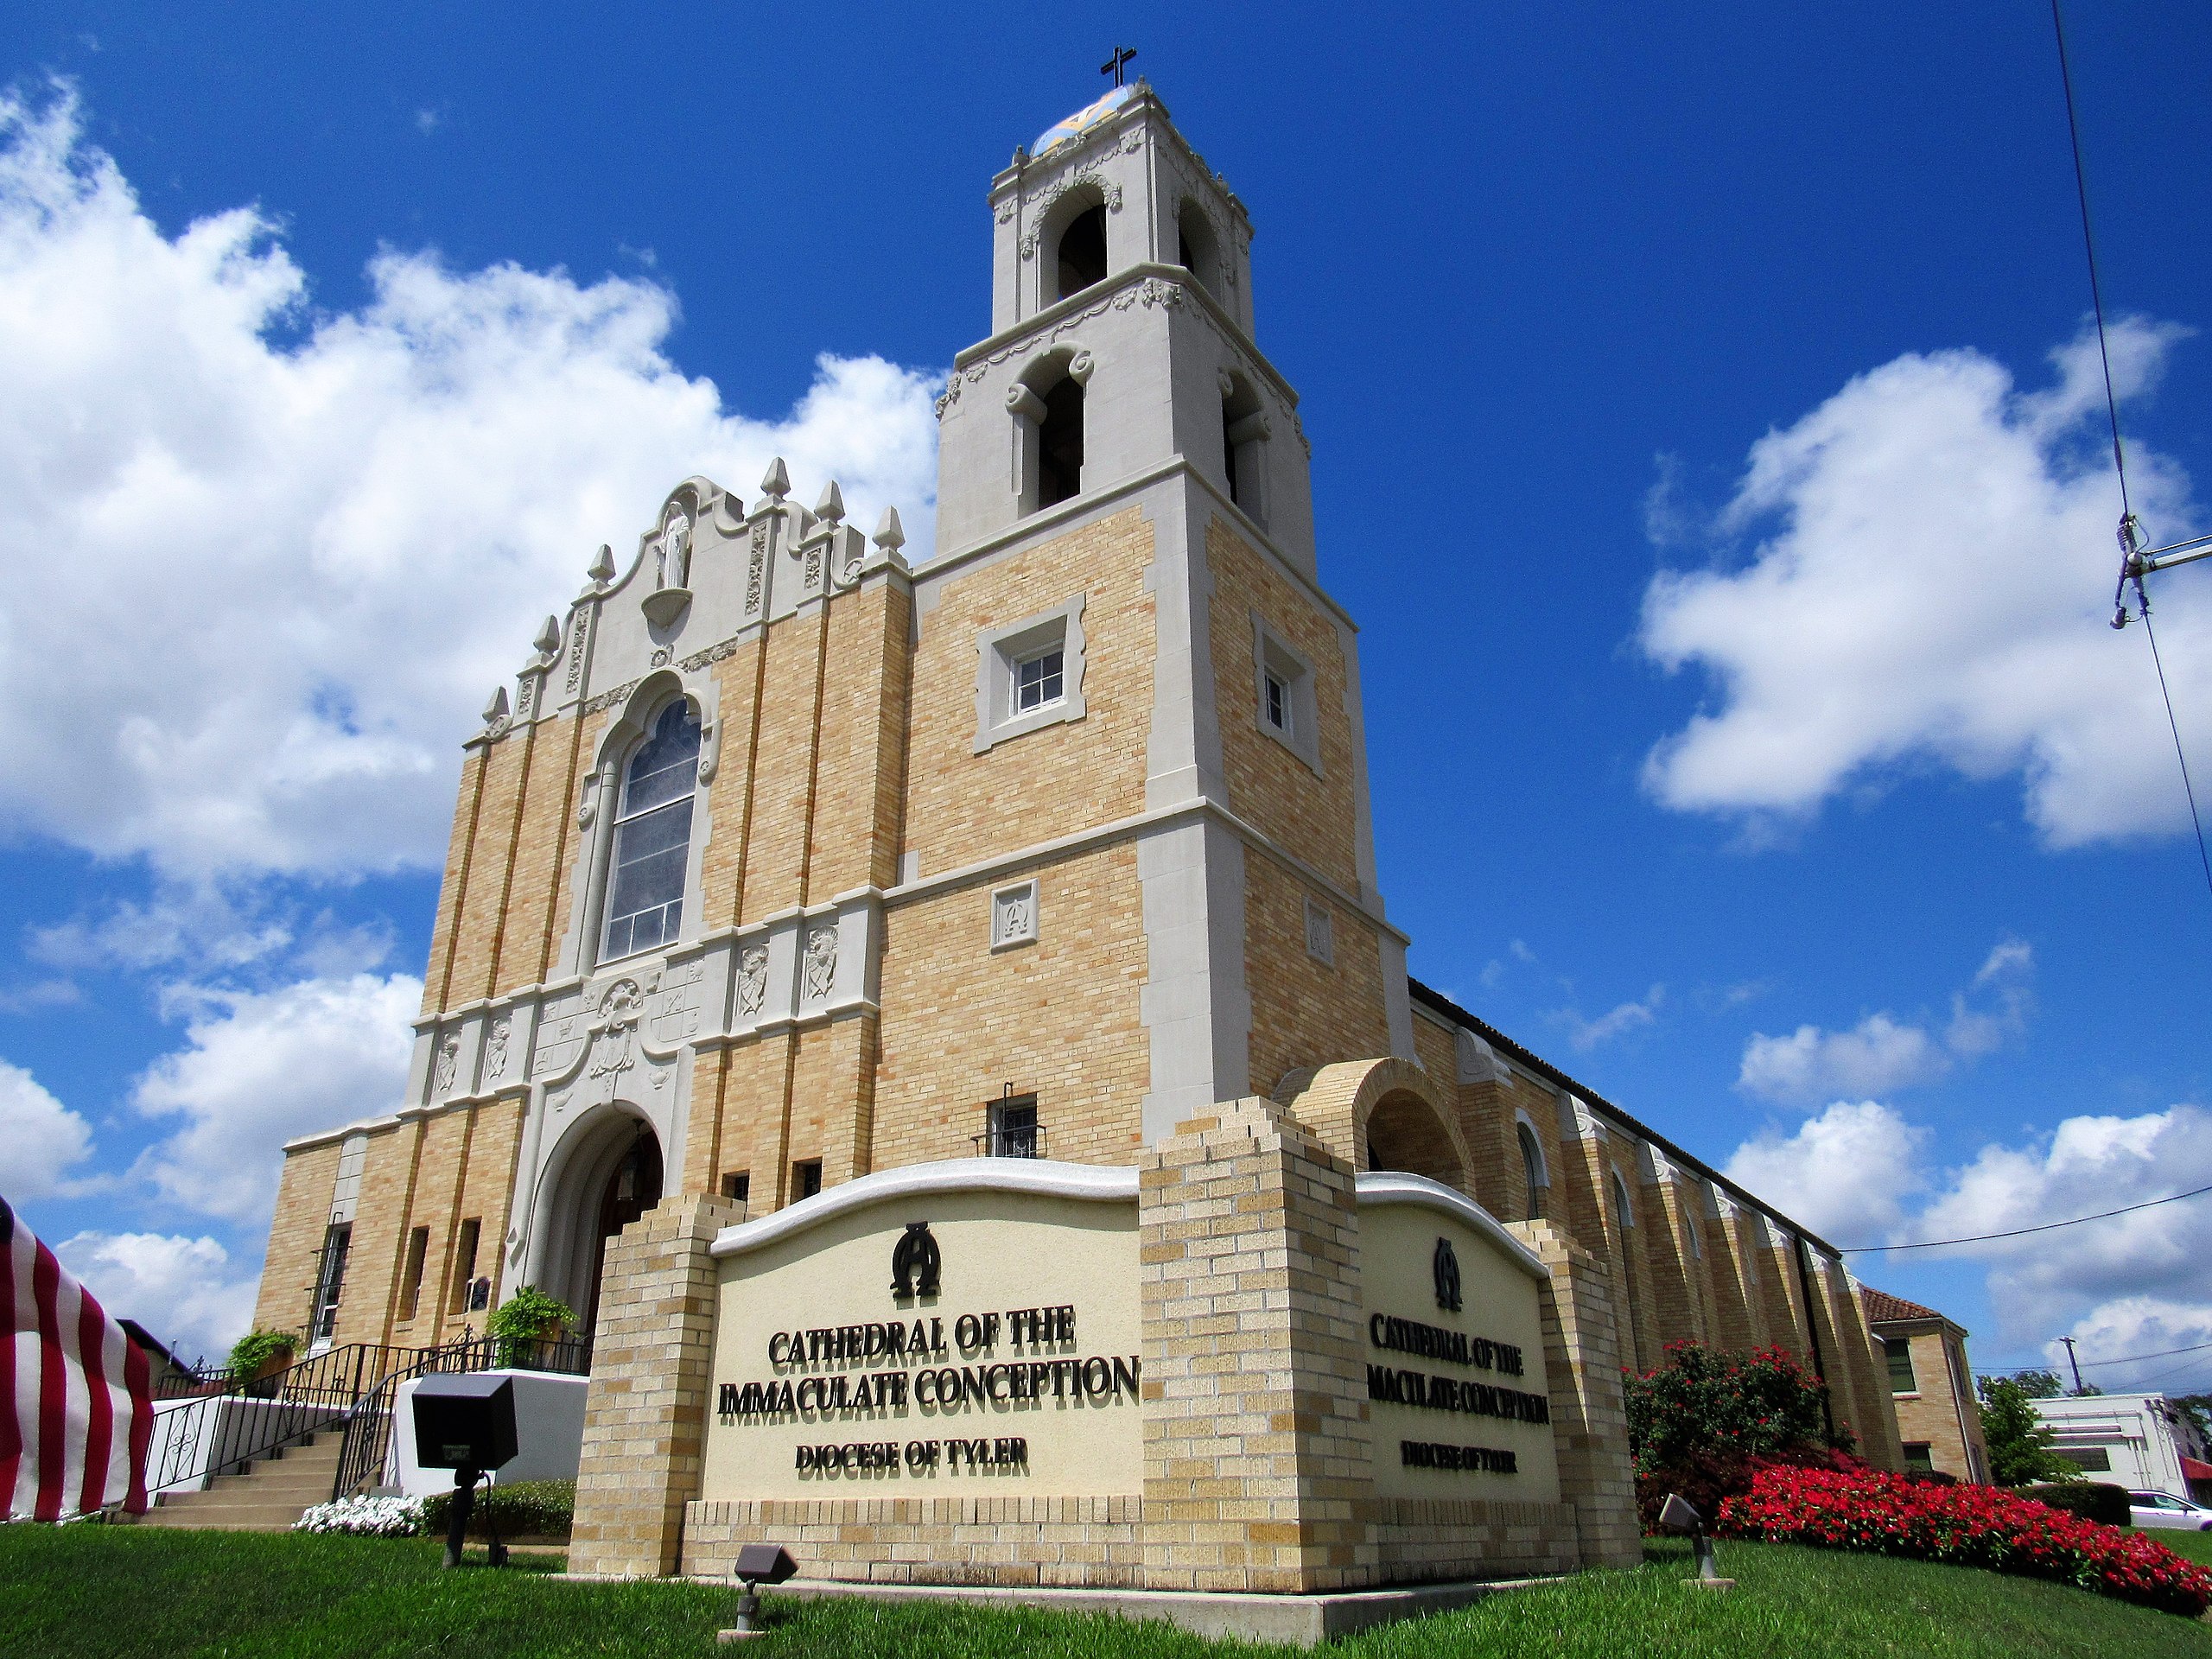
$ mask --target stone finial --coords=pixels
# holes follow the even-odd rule
[[[761,489],[772,502],[780,503],[790,492],[790,480],[785,462],[780,456],[772,460],[761,482]]]
[[[872,538],[874,544],[887,554],[894,552],[903,545],[906,539],[896,507],[887,505]]]
[[[562,632],[558,618],[549,613],[534,640],[534,647],[539,653],[550,657],[558,652],[561,642]]]
[[[588,571],[588,575],[594,582],[603,584],[611,581],[614,574],[614,564],[610,545],[602,544]]]
[[[483,719],[487,727],[507,720],[510,713],[510,703],[507,691],[504,683],[496,688],[483,711]]]
[[[817,517],[834,524],[842,520],[846,512],[839,485],[833,478],[826,486],[817,503],[815,512]]]

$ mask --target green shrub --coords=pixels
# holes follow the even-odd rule
[[[508,1483],[478,1488],[467,1531],[472,1537],[487,1537],[493,1521],[502,1538],[537,1535],[566,1541],[572,1529],[575,1488],[574,1480],[543,1480]],[[423,1532],[433,1538],[443,1538],[448,1528],[453,1494],[449,1491],[431,1495],[424,1500]]]
[[[2079,1481],[2072,1483],[2031,1485],[2021,1490],[2019,1495],[2089,1520],[2113,1526],[2126,1527],[2132,1524],[2131,1502],[2126,1489],[2107,1484]]]
[[[530,1357],[532,1344],[552,1338],[564,1326],[573,1326],[577,1320],[575,1313],[566,1305],[534,1287],[525,1286],[491,1313],[486,1322],[486,1332],[498,1342],[499,1363],[504,1366],[519,1364]]]
[[[308,1345],[306,1338],[298,1333],[257,1329],[238,1339],[230,1352],[228,1362],[232,1379],[242,1382],[251,1378],[271,1355],[283,1350],[296,1355],[304,1351]]]

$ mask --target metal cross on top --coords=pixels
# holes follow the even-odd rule
[[[1109,61],[1099,67],[1102,74],[1112,74],[1116,87],[1124,86],[1124,71],[1126,64],[1138,54],[1135,49],[1116,46]]]

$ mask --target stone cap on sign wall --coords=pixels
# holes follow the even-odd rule
[[[1101,1166],[1043,1160],[1002,1158],[967,1158],[915,1165],[874,1173],[840,1184],[763,1217],[721,1230],[709,1249],[714,1257],[723,1258],[753,1250],[843,1214],[887,1200],[972,1192],[1006,1192],[1100,1202],[1135,1202],[1139,1191],[1139,1172],[1133,1166]]]
[[[1510,1261],[1539,1281],[1548,1282],[1550,1273],[1533,1251],[1482,1207],[1451,1188],[1421,1176],[1403,1172],[1370,1171],[1356,1175],[1355,1194],[1357,1205],[1414,1205],[1427,1207],[1455,1218],[1491,1241]]]

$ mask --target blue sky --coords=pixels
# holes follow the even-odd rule
[[[0,48],[10,98],[0,190],[1,508],[12,582],[0,594],[0,1185],[112,1300],[213,1345],[251,1282],[280,1136],[386,1104],[425,948],[460,736],[602,542],[632,534],[670,481],[702,469],[746,493],[770,452],[928,532],[929,392],[988,322],[986,181],[1014,147],[1092,96],[1116,37],[1252,211],[1258,341],[1304,397],[1324,581],[1360,621],[1382,880],[1420,975],[1844,1244],[2030,1225],[2212,1181],[2212,918],[2140,630],[2106,631],[2115,509],[2082,329],[2088,296],[2049,16],[2039,6],[1282,8],[659,9],[384,6],[352,22],[279,9],[30,4]],[[2212,448],[2203,133],[2212,130],[2212,41],[2190,6],[2079,3],[2069,19],[2127,424],[2156,531],[2203,531]],[[1955,1313],[1985,1367],[2036,1363],[2064,1332],[2088,1358],[2212,1343],[2210,1199],[1999,1252],[1861,1264],[1870,1281]],[[2212,781],[2212,572],[2177,572],[2157,591],[2182,733]],[[2212,1351],[2099,1377],[2212,1385]]]

